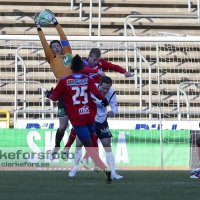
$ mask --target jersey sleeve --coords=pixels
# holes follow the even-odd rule
[[[64,54],[68,53],[72,55],[72,52],[71,47],[67,38],[60,24],[57,24],[56,27],[58,33],[60,37],[60,39],[63,49],[64,52],[62,53],[66,53]]]
[[[118,113],[118,106],[117,101],[116,94],[114,91],[113,94],[110,99],[109,102],[111,109],[115,115],[116,114]]]
[[[107,60],[102,59],[101,58],[99,62],[103,63],[102,64],[103,71],[104,70],[112,70],[123,74],[127,71],[126,70],[118,65],[114,64],[110,62],[105,61]]]
[[[89,92],[90,92],[97,98],[101,100],[104,100],[105,98],[102,94],[97,88],[93,79],[91,78],[89,78],[89,81],[88,86]]]
[[[83,74],[85,74],[89,75],[91,73],[97,73],[98,71],[98,69],[91,68],[89,67],[85,67],[85,65],[82,71]]]
[[[51,61],[54,57],[54,55],[45,37],[43,31],[38,31],[38,34],[43,47],[46,58],[49,64],[50,62],[51,64]]]
[[[56,87],[52,92],[54,92],[50,95],[49,99],[51,99],[53,101],[57,101],[60,97],[61,96],[64,94],[64,86],[62,78],[58,83]]]

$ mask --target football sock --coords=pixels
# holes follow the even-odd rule
[[[91,139],[93,146],[99,156],[98,140],[98,137],[96,135],[92,134],[91,137]],[[89,159],[87,158],[89,158],[89,154],[87,150],[86,152],[83,158]]]
[[[74,129],[72,128],[67,142],[65,146],[66,147],[64,148],[69,150],[71,146],[76,138],[76,133]]]
[[[56,133],[55,142],[55,147],[60,147],[60,143],[64,135],[64,131],[62,134],[59,130],[59,128]]]
[[[74,159],[74,165],[75,167],[79,167],[79,162],[82,156],[82,149],[80,150],[75,150]]]
[[[115,172],[115,159],[113,153],[114,152],[106,152],[106,160],[110,168],[111,172]]]
[[[87,152],[88,152],[90,157],[91,157],[95,164],[97,166],[104,170],[107,168],[100,158],[93,146],[89,146],[85,147]]]

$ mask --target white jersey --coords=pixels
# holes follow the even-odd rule
[[[96,103],[97,109],[97,113],[95,117],[95,121],[101,123],[103,123],[107,118],[107,107],[105,107],[101,104],[101,100],[97,99],[93,94],[92,97],[93,98],[95,103]],[[106,97],[108,101],[112,111],[113,111],[115,115],[116,114],[118,113],[118,108],[116,94],[115,92],[111,87],[108,92],[105,96]],[[99,87],[98,83],[97,86],[98,87]]]

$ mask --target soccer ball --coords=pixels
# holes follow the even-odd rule
[[[45,11],[41,12],[38,16],[38,23],[42,26],[48,26],[51,22],[52,18],[51,14],[47,11]]]

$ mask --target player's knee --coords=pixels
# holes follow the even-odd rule
[[[92,142],[89,138],[89,140],[85,140],[82,142],[85,147],[89,147],[93,146]]]
[[[59,127],[59,131],[60,133],[64,133],[66,129],[67,128],[61,127]]]
[[[106,143],[105,142],[104,147],[109,148],[111,148],[111,144],[110,143]]]
[[[59,127],[59,132],[61,133],[65,132],[65,131],[67,127],[68,126],[64,126],[62,123]]]
[[[104,147],[105,151],[108,152],[112,152],[112,150],[111,146],[107,147]]]
[[[68,125],[68,118],[60,118],[59,121],[60,121],[59,130],[61,132],[63,132],[67,129]]]
[[[76,148],[82,148],[83,144],[80,142],[76,142]]]
[[[65,131],[64,129],[60,129],[60,127],[59,127],[56,134],[63,135],[64,135]]]
[[[76,149],[77,151],[82,149],[82,147],[77,147],[76,145]]]

